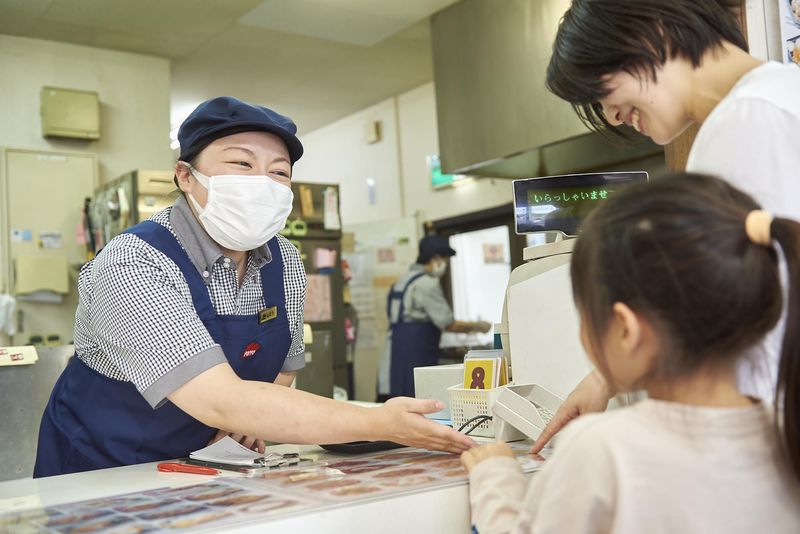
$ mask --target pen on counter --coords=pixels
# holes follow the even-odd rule
[[[166,462],[157,464],[157,470],[161,472],[178,472],[194,474],[211,475],[220,475],[219,471],[210,467],[183,464],[172,462]]]

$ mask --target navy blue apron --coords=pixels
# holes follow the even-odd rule
[[[55,385],[41,422],[34,478],[183,457],[207,444],[217,430],[201,423],[168,401],[156,409],[151,407],[132,383],[109,378],[90,368],[77,357],[72,357]],[[210,299],[208,288],[187,254],[169,230],[153,221],[145,221],[127,230],[162,252],[180,268],[188,284],[195,309],[214,340],[220,345],[231,367],[241,379],[273,382],[281,370],[291,344],[291,337],[286,311],[283,278],[283,263],[277,237],[267,243],[273,259],[260,270],[266,310],[276,306],[277,316],[260,324],[258,315],[217,315]]]
[[[441,330],[430,321],[420,321],[404,322],[404,301],[406,292],[413,282],[426,273],[420,273],[410,278],[402,290],[391,289],[387,301],[387,315],[391,322],[390,326],[392,335],[391,348],[390,377],[390,397],[404,396],[415,397],[414,382],[414,367],[438,365],[440,353],[439,345],[441,338]],[[391,310],[393,301],[399,301],[399,314],[396,322],[391,321]]]

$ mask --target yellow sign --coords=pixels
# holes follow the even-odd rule
[[[498,385],[501,386],[507,385],[509,381],[508,374],[508,369],[507,358],[503,357],[500,363],[500,376]]]
[[[262,324],[271,320],[277,317],[277,305],[272,307],[263,309],[259,313],[259,324]]]
[[[491,389],[497,386],[495,379],[498,359],[467,359],[465,362],[463,387],[466,389]]]

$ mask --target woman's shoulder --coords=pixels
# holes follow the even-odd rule
[[[177,267],[169,258],[143,239],[135,234],[124,231],[114,237],[100,250],[92,261],[86,264],[85,268],[89,267],[96,274],[110,267],[139,266],[156,267],[163,270],[177,269]],[[170,230],[169,226],[164,224],[160,221],[154,221]]]
[[[783,113],[787,113],[800,121],[800,69],[797,65],[783,64],[775,62],[769,62],[759,66],[743,76],[724,99],[720,102],[719,111],[724,111],[728,113],[746,112],[751,108],[756,108],[757,112],[762,114],[772,108]],[[710,119],[724,117],[726,113],[712,113]]]

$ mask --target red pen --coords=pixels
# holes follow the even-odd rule
[[[159,463],[157,466],[157,470],[163,472],[177,472],[207,475],[218,475],[221,473],[217,470],[212,468],[171,462]]]

